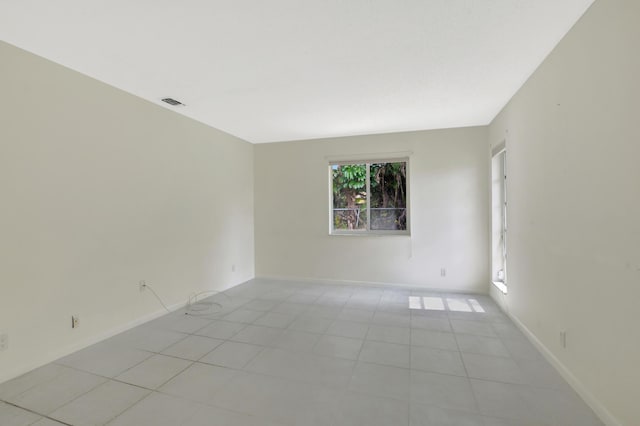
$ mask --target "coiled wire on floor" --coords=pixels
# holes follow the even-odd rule
[[[230,301],[232,298],[223,292],[213,291],[205,291],[193,294],[189,297],[185,314],[195,316],[203,316],[221,313],[224,309],[222,303],[210,300],[199,300],[202,298],[208,298],[220,294],[224,295]]]

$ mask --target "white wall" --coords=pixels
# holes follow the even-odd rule
[[[508,158],[509,242],[508,270],[509,294],[501,299],[510,312],[547,348],[609,424],[639,425],[640,341],[639,315],[640,311],[640,148],[638,120],[640,116],[640,3],[636,0],[597,0],[491,125],[490,140],[495,146],[506,137]],[[559,333],[562,329],[567,331],[567,348],[560,347]]]
[[[222,289],[249,279],[254,276],[253,213],[253,145],[176,114],[6,44],[0,43],[0,254],[0,331],[9,333],[9,349],[0,353],[0,382],[159,312],[160,306],[149,292],[139,293],[138,280],[147,280],[169,305],[184,303],[192,292],[207,289]],[[69,327],[71,314],[80,315],[80,327],[74,330]],[[236,273],[231,271],[231,264],[237,265]]]
[[[488,248],[489,176],[487,128],[465,128],[465,129],[413,132],[255,145],[255,178],[256,276],[341,280],[413,285],[455,291],[488,292],[489,274]],[[328,157],[378,154],[410,151],[410,182],[411,236],[329,236]],[[447,277],[440,277],[441,268],[447,268]]]

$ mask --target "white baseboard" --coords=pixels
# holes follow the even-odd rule
[[[504,301],[496,300],[497,303],[502,307],[504,312],[525,335],[530,342],[540,351],[545,358],[569,384],[573,389],[585,402],[589,406],[605,425],[610,426],[624,426],[582,383],[525,325],[504,306]],[[492,293],[491,295],[495,299],[496,295]]]
[[[85,348],[101,341],[128,330],[164,315],[168,313],[163,309],[151,313],[129,322],[110,329],[102,333],[87,338],[51,352],[47,353],[36,361],[21,366],[17,369],[9,372],[3,372],[0,376],[0,384],[47,364],[72,353]],[[184,301],[167,307],[172,311],[172,312],[185,306]]]
[[[477,294],[488,295],[490,289],[487,287],[486,291],[479,291],[458,289],[442,288],[426,286],[421,286],[414,284],[398,283],[376,282],[349,280],[344,280],[302,277],[265,275],[261,275],[254,278],[272,281],[277,281],[296,282],[313,284],[342,286],[349,285],[353,285],[367,287],[392,287],[400,289],[413,290],[420,291],[462,294]]]

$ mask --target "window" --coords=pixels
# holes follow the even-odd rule
[[[503,144],[494,150],[492,160],[492,281],[496,287],[506,294],[507,292],[507,279],[506,275],[507,259],[507,193],[506,189],[507,170],[505,145]]]
[[[408,172],[408,159],[398,159],[386,161],[334,162],[330,164],[330,189],[331,196],[330,229],[332,234],[409,234],[409,229],[407,180]]]

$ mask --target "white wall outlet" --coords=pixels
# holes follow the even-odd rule
[[[146,281],[142,280],[140,281],[139,282],[139,291],[142,292],[146,290]]]
[[[441,277],[445,277],[446,275],[446,268],[441,268],[440,273]]]
[[[231,266],[231,271],[234,272],[236,271],[236,266],[237,265],[233,264]]]
[[[7,333],[4,333],[0,334],[0,351],[3,351],[8,349],[8,343],[9,343],[8,339],[8,335]]]
[[[560,331],[560,344],[562,348],[566,348],[567,343],[566,338],[566,331],[562,330],[564,331]]]
[[[72,323],[72,328],[77,328],[79,325],[79,316],[77,315],[73,315],[72,318],[71,325]]]

